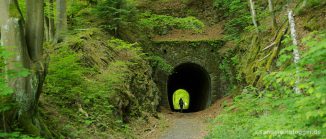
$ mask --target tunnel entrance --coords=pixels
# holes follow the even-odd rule
[[[211,96],[210,93],[210,77],[208,73],[204,68],[197,64],[193,63],[185,63],[176,67],[171,75],[169,76],[168,81],[167,88],[168,86],[168,98],[170,107],[174,112],[172,97],[174,92],[179,89],[183,89],[187,90],[190,96],[190,98],[189,109],[184,112],[194,112],[202,110],[206,108],[210,103]]]

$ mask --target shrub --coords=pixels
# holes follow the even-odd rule
[[[172,65],[168,64],[166,60],[159,56],[153,55],[151,57],[150,55],[147,59],[149,60],[150,64],[153,69],[154,70],[159,69],[168,74],[172,73],[173,69]]]
[[[51,62],[49,66],[47,78],[46,77],[45,93],[54,96],[54,95],[61,96],[62,101],[66,104],[70,104],[75,102],[79,99],[77,97],[81,95],[84,91],[86,89],[82,86],[85,81],[84,77],[83,79],[83,73],[87,70],[81,66],[79,62],[79,58],[77,54],[67,46],[60,46],[60,47],[56,52],[51,55]]]
[[[194,17],[189,17],[181,18],[165,15],[160,15],[152,14],[147,12],[140,15],[140,20],[138,21],[138,25],[145,30],[150,30],[153,34],[157,34],[161,35],[166,34],[173,29],[193,30],[194,31],[197,33],[202,32],[205,25],[204,24],[204,23]]]
[[[246,27],[250,25],[251,17],[250,12],[247,7],[248,4],[247,1],[239,0],[231,0],[233,1],[227,0],[214,0],[213,4],[218,13],[222,19],[227,19],[227,21],[225,25],[226,39],[230,40],[235,39],[239,39],[241,31],[242,33]]]
[[[5,133],[1,133],[0,131],[0,138],[15,139],[44,139],[40,137],[33,137],[26,135],[23,134],[19,132]]]
[[[104,19],[104,23],[102,25],[103,28],[109,31],[113,32],[117,35],[118,32],[120,28],[120,26],[126,26],[130,23],[135,20],[136,15],[137,11],[132,0],[101,0],[98,4],[98,5],[95,11],[99,17],[100,19]]]

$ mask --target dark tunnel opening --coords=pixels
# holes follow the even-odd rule
[[[209,105],[210,101],[210,78],[208,73],[204,68],[199,65],[192,63],[185,63],[176,67],[171,75],[169,76],[168,81],[168,96],[170,108],[174,111],[172,98],[175,91],[179,89],[183,89],[187,90],[190,96],[190,98],[189,109],[184,111],[185,112],[194,112],[199,111],[204,109]]]

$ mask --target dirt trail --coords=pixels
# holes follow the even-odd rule
[[[200,118],[196,118],[196,117],[191,115],[191,113],[183,114],[179,114],[175,113],[171,115],[174,117],[173,122],[172,120],[170,127],[158,138],[161,139],[196,139],[203,138],[206,134],[206,127],[207,121],[204,120],[206,119]]]
[[[230,98],[224,98],[219,100],[218,100],[210,107],[209,108],[199,112],[191,113],[183,113],[171,112],[171,111],[167,109],[163,109],[161,114],[163,115],[163,119],[161,120],[164,120],[165,126],[158,126],[162,129],[160,129],[153,130],[153,132],[144,138],[151,139],[201,139],[205,137],[207,135],[208,131],[209,119],[214,118],[220,113],[220,107],[224,100],[230,101]]]

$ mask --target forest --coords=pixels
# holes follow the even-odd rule
[[[145,139],[180,139],[184,138],[202,139],[248,139],[252,138],[273,139],[326,138],[326,0],[321,0],[0,0],[0,138],[9,139]]]

